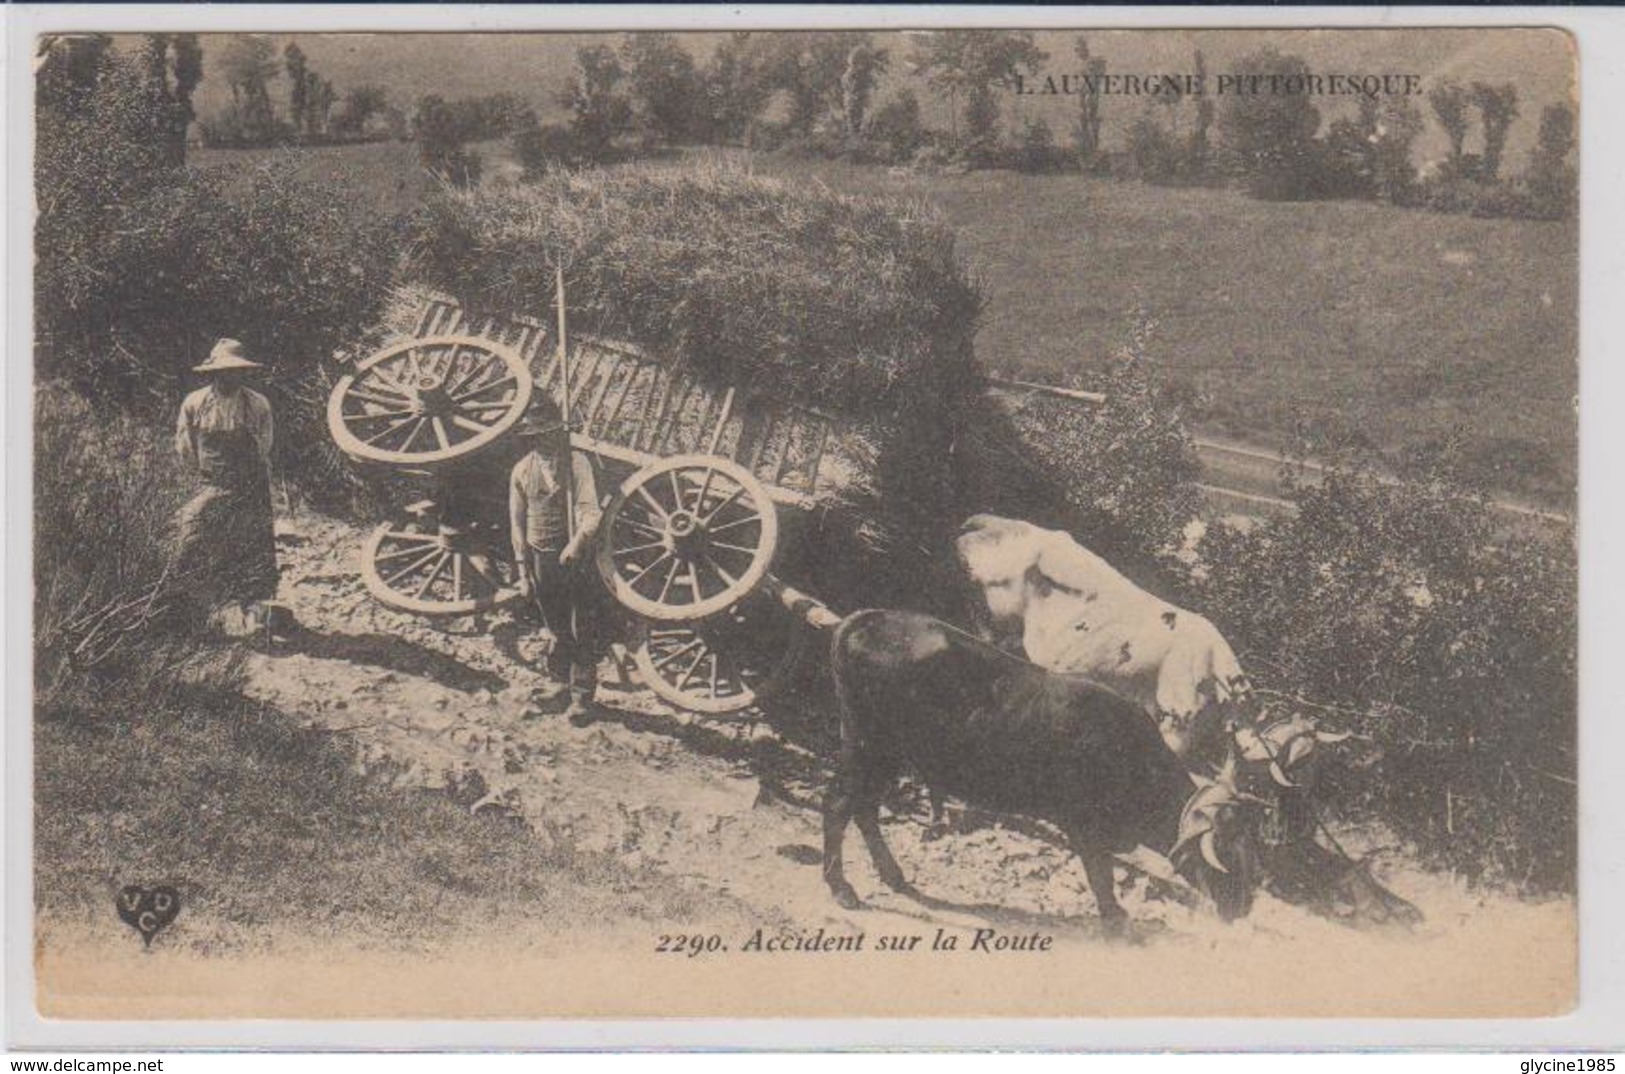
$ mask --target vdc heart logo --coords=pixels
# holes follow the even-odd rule
[[[121,890],[116,899],[117,910],[121,919],[140,934],[145,945],[149,947],[156,934],[174,921],[180,912],[180,896],[175,888],[168,886],[147,887],[140,885],[128,885]]]

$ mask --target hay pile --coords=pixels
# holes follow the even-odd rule
[[[789,399],[865,415],[893,413],[912,398],[911,386],[974,378],[972,344],[982,299],[956,255],[953,234],[925,206],[836,195],[826,190],[753,177],[738,169],[712,166],[557,174],[525,187],[489,187],[435,196],[418,218],[410,263],[415,275],[474,309],[551,309],[556,265],[565,269],[571,324],[590,334],[636,342],[662,358],[681,361],[721,383],[767,387]]]
[[[1013,430],[987,407],[972,342],[983,300],[955,249],[954,234],[927,205],[839,195],[817,186],[752,177],[739,169],[708,166],[553,174],[534,185],[442,192],[416,218],[409,264],[415,278],[480,312],[549,310],[554,302],[554,267],[563,265],[572,330],[637,343],[661,360],[686,364],[709,383],[817,408],[835,417],[852,441],[872,447],[819,513],[794,525],[801,535],[780,561],[779,573],[844,610],[877,603],[936,609],[952,575],[951,537],[966,514],[986,507],[1010,456],[1022,454]]]

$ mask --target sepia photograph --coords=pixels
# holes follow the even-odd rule
[[[32,1001],[42,1019],[1549,1018],[1579,1003],[1579,91],[1576,38],[1554,28],[840,28],[830,19],[804,29],[592,32],[56,32],[33,38],[33,169],[32,302]]]

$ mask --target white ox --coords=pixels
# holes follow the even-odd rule
[[[1196,717],[1213,705],[1245,699],[1250,687],[1231,646],[1207,618],[1168,603],[1144,591],[1066,533],[992,515],[976,515],[965,523],[956,546],[965,569],[982,592],[997,629],[1020,628],[1027,657],[1048,670],[1076,673],[1109,688],[1140,706],[1155,720],[1167,744],[1181,757],[1188,756]]]

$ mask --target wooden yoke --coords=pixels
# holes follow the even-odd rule
[[[763,585],[790,611],[800,617],[812,627],[820,629],[834,629],[843,619],[816,598],[782,582],[770,574],[764,580]]]

